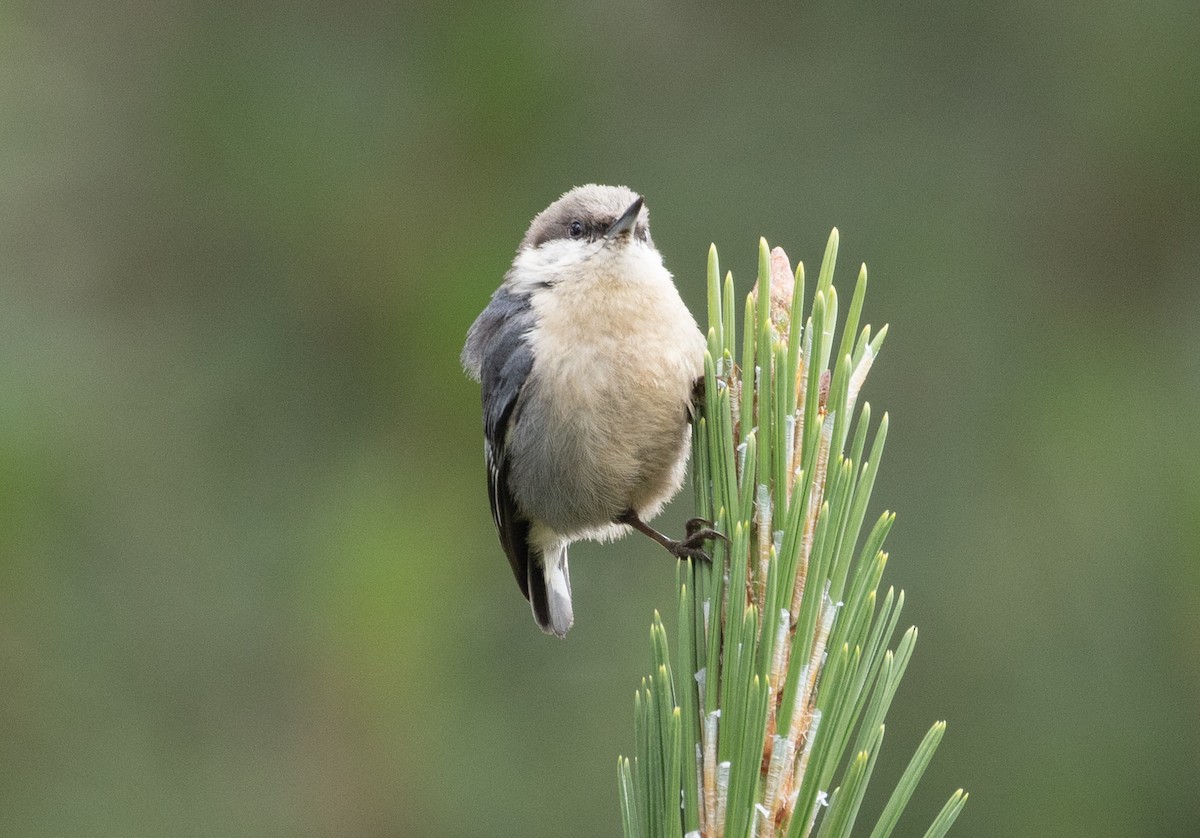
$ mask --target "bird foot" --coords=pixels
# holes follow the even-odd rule
[[[712,558],[703,548],[704,542],[719,539],[729,543],[729,539],[723,534],[713,528],[712,522],[700,517],[696,517],[687,521],[685,527],[686,536],[682,541],[674,542],[676,548],[672,551],[679,559],[690,558],[697,560],[702,560],[711,564]]]
[[[657,542],[679,560],[690,559],[694,561],[703,561],[711,564],[713,558],[703,549],[704,541],[719,539],[729,542],[726,536],[712,528],[711,522],[701,518],[694,518],[688,521],[685,528],[687,534],[683,540],[671,539],[651,527],[640,519],[635,512],[629,510],[617,519],[620,523],[626,524],[642,532]]]

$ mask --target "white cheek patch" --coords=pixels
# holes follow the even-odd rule
[[[661,254],[648,244],[635,240],[618,244],[606,241],[591,242],[557,239],[535,248],[527,248],[518,253],[510,277],[512,290],[517,293],[534,293],[547,285],[579,278],[599,279],[613,275],[622,276],[639,281],[670,281],[670,276],[663,267]]]
[[[513,290],[518,293],[530,293],[547,284],[556,282],[568,277],[590,261],[600,249],[600,245],[561,239],[548,242],[536,248],[527,248],[520,251],[515,259],[513,269],[510,274]]]
[[[671,281],[671,275],[664,267],[661,253],[646,243],[635,240],[614,253],[613,269],[642,277],[643,281]]]

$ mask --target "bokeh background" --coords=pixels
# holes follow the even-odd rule
[[[866,259],[872,278],[865,319],[892,329],[865,396],[893,422],[873,508],[897,510],[887,581],[904,589],[922,640],[893,712],[868,811],[875,811],[930,722],[945,717],[951,727],[901,830],[918,836],[953,788],[971,791],[959,835],[1149,836],[1194,834],[1200,810],[1200,467],[1200,8],[1194,2],[783,4],[578,3],[4,3],[0,8],[0,834],[18,836],[617,836],[616,755],[632,751],[632,692],[648,665],[651,609],[672,610],[674,569],[647,539],[573,552],[578,623],[565,643],[537,633],[491,530],[483,473],[477,391],[456,360],[465,331],[501,277],[530,217],[575,183],[622,182],[646,194],[657,241],[688,303],[700,312],[708,242],[747,288],[760,234],[813,267],[832,225],[842,232],[841,287]],[[663,521],[678,527],[690,505],[681,497]]]

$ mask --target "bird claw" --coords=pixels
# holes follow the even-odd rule
[[[713,529],[712,522],[700,517],[696,517],[687,521],[685,526],[686,538],[676,543],[671,552],[679,559],[690,558],[694,560],[702,560],[711,564],[712,558],[703,548],[704,541],[720,539],[729,544],[729,539],[723,534]]]
[[[706,551],[699,547],[691,546],[686,542],[675,542],[673,546],[669,548],[670,552],[679,560],[691,559],[694,562],[703,562],[711,565],[713,560],[711,556]]]
[[[713,528],[713,523],[705,518],[695,517],[688,520],[685,525],[686,538],[685,543],[694,545],[703,541],[719,539],[729,543],[728,537]]]

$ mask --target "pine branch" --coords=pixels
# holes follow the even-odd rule
[[[635,695],[636,757],[618,761],[625,838],[785,838],[850,836],[884,739],[884,718],[916,644],[915,626],[890,649],[905,597],[889,588],[879,601],[880,580],[888,557],[882,546],[895,516],[885,511],[862,537],[867,509],[886,438],[888,415],[879,420],[869,447],[871,412],[867,402],[855,412],[861,388],[888,332],[859,326],[867,284],[866,267],[861,267],[835,352],[839,299],[833,281],[839,234],[832,231],[806,318],[803,313],[804,265],[792,272],[786,253],[760,240],[757,286],[746,298],[739,366],[732,275],[721,279],[715,245],[710,249],[708,269],[708,350],[705,361],[705,400],[694,430],[694,475],[697,511],[729,539],[713,543],[713,565],[680,564],[675,667],[671,663],[666,629],[656,611],[651,631],[655,667]],[[871,832],[872,838],[890,835],[941,739],[946,723],[937,721],[926,735]],[[961,789],[952,796],[928,832],[943,835],[967,800]]]

